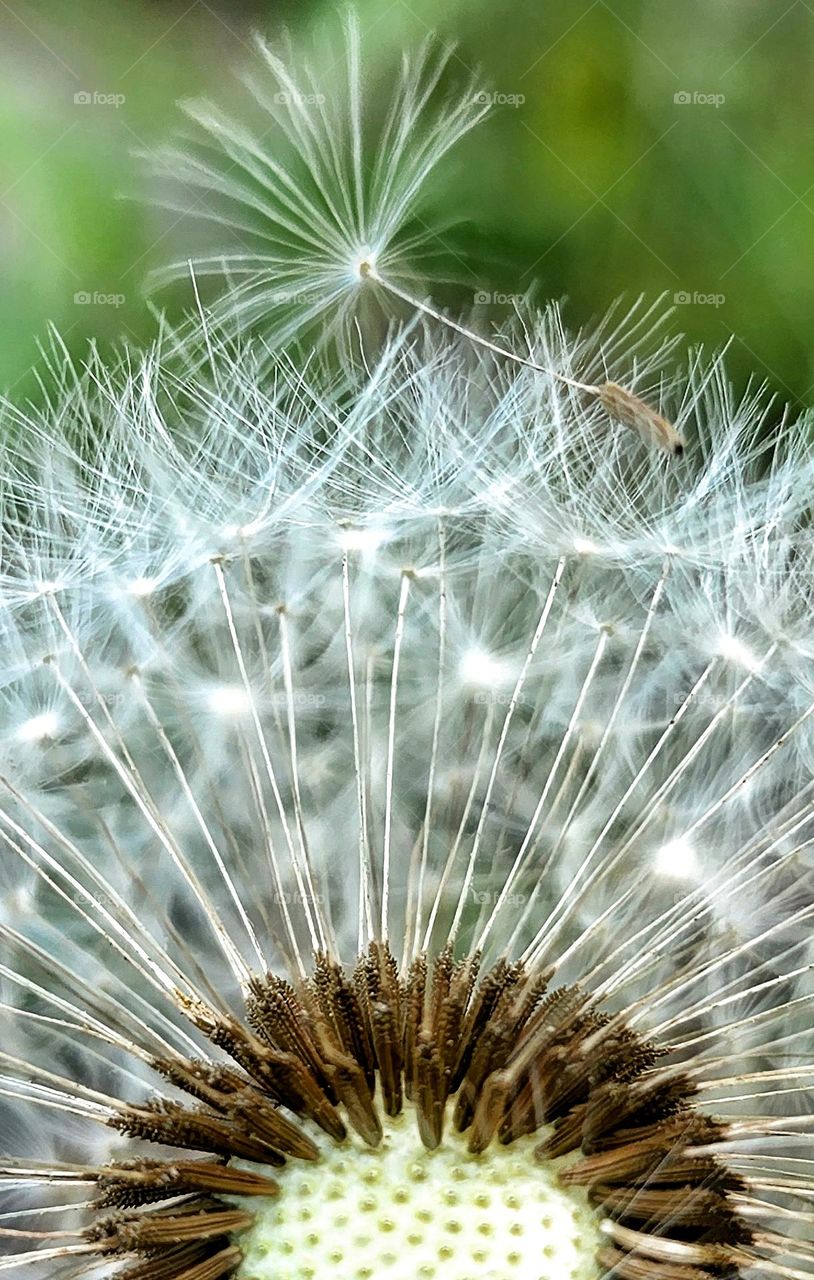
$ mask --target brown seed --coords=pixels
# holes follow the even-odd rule
[[[654,445],[673,456],[680,456],[684,450],[684,440],[672,424],[632,392],[613,382],[606,382],[599,387],[598,398],[611,418],[634,430],[646,444]]]

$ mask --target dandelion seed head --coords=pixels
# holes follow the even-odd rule
[[[382,528],[369,527],[367,528],[346,528],[341,530],[338,536],[339,545],[344,551],[366,554],[374,553],[389,540],[388,531]]]
[[[245,714],[250,708],[250,700],[249,696],[244,688],[236,685],[224,685],[211,689],[207,696],[207,703],[210,709],[215,713],[226,717]]]
[[[156,578],[140,576],[131,581],[127,587],[128,593],[137,598],[144,598],[153,594],[160,584]]]
[[[724,635],[719,638],[718,649],[722,656],[749,671],[753,672],[759,670],[759,663],[747,645],[736,636]]]
[[[682,880],[688,880],[695,879],[699,872],[699,864],[696,852],[691,842],[684,837],[678,837],[669,841],[658,849],[654,857],[654,866],[657,874],[669,879]]]
[[[21,723],[15,731],[14,735],[17,740],[23,743],[36,743],[56,737],[59,731],[60,723],[57,713],[53,711],[46,711],[33,716]]]
[[[149,348],[74,368],[57,342],[49,404],[2,410],[0,593],[0,863],[0,1198],[12,1265],[67,1276],[122,1264],[125,1280],[212,1280],[273,1274],[491,1276],[698,1280],[739,1275],[797,1280],[811,1273],[811,963],[814,719],[810,421],[773,429],[773,408],[752,391],[739,401],[718,357],[662,377],[676,344],[658,338],[659,303],[614,310],[600,325],[571,333],[557,307],[526,308],[490,342],[409,293],[417,196],[450,145],[484,113],[472,98],[435,104],[441,68],[426,51],[404,68],[391,111],[376,125],[362,103],[359,46],[352,31],[346,49],[344,112],[325,105],[319,71],[262,47],[256,97],[282,148],[206,108],[196,118],[229,167],[193,151],[175,166],[180,178],[221,197],[249,240],[228,262],[230,296]],[[363,321],[388,285],[388,325]],[[680,466],[641,438],[684,448]]]
[[[307,1163],[289,1170],[279,1179],[280,1195],[268,1200],[241,1241],[245,1256],[238,1275],[263,1277],[309,1267],[317,1274],[328,1276],[339,1266],[349,1278],[386,1274],[394,1280],[444,1276],[454,1280],[484,1280],[496,1276],[520,1280],[533,1273],[547,1280],[580,1280],[592,1270],[599,1243],[599,1227],[583,1188],[564,1189],[557,1183],[557,1171],[568,1159],[542,1168],[533,1165],[534,1139],[529,1137],[474,1158],[457,1135],[435,1152],[428,1152],[417,1137],[415,1116],[410,1107],[387,1123],[381,1145],[372,1152],[357,1138],[339,1149],[316,1138],[322,1152],[319,1177]],[[364,1166],[358,1182],[348,1176],[354,1157]],[[238,1200],[234,1203],[251,1208],[250,1201]]]
[[[581,555],[596,555],[601,554],[602,549],[600,545],[590,539],[584,538],[576,536],[573,543],[574,551]]]
[[[462,680],[467,684],[484,688],[497,687],[504,685],[507,681],[508,672],[505,664],[495,657],[482,649],[477,647],[468,649],[463,655],[460,662],[459,670]]]

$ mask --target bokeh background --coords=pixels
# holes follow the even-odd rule
[[[465,307],[479,291],[492,291],[496,311],[513,294],[567,298],[567,319],[576,326],[601,313],[616,295],[666,295],[676,303],[676,324],[693,344],[730,345],[729,365],[739,386],[755,375],[798,409],[814,398],[814,94],[814,6],[799,0],[559,0],[357,0],[366,40],[370,93],[384,102],[399,51],[430,33],[455,49],[451,71],[477,69],[498,101],[495,115],[459,151],[436,194],[441,213],[460,216],[459,301]],[[232,106],[241,99],[240,71],[253,63],[252,31],[274,36],[284,28],[306,49],[317,28],[340,46],[339,5],[320,0],[256,3],[222,0],[0,0],[0,387],[16,397],[40,394],[29,369],[51,322],[78,355],[90,340],[144,339],[155,324],[142,284],[150,269],[200,248],[200,230],[193,220],[159,209],[138,154],[173,136],[180,123],[178,100],[205,95]],[[186,302],[181,285],[160,303],[176,313]]]

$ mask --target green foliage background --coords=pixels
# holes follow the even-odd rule
[[[620,293],[690,296],[677,305],[677,323],[691,341],[716,347],[731,339],[730,366],[740,385],[753,373],[798,408],[814,396],[814,352],[810,338],[814,301],[814,8],[800,0],[558,0],[359,0],[372,94],[385,96],[398,51],[429,33],[457,47],[451,70],[479,69],[485,84],[507,100],[459,153],[436,196],[440,213],[462,215],[465,223],[455,242],[461,306],[479,291],[568,298],[567,316],[575,325],[598,314]],[[15,396],[38,393],[28,370],[49,322],[56,324],[71,349],[80,354],[89,339],[145,338],[154,323],[141,287],[147,270],[200,246],[200,232],[191,220],[158,209],[136,153],[170,137],[178,125],[177,99],[205,94],[227,104],[240,99],[239,72],[252,61],[251,32],[274,36],[284,25],[307,48],[312,29],[328,26],[341,56],[337,5],[322,0],[261,4],[191,0],[13,0],[0,6],[0,242],[4,267],[0,304],[0,386]],[[121,95],[119,106],[74,102],[80,93]],[[163,302],[177,311],[186,301],[181,287]],[[76,294],[115,299],[77,303]]]

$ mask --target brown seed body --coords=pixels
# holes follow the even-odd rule
[[[657,447],[674,456],[680,456],[684,450],[684,440],[673,424],[653,409],[642,399],[618,384],[607,381],[598,388],[598,398],[610,417],[635,431],[645,443]]]

